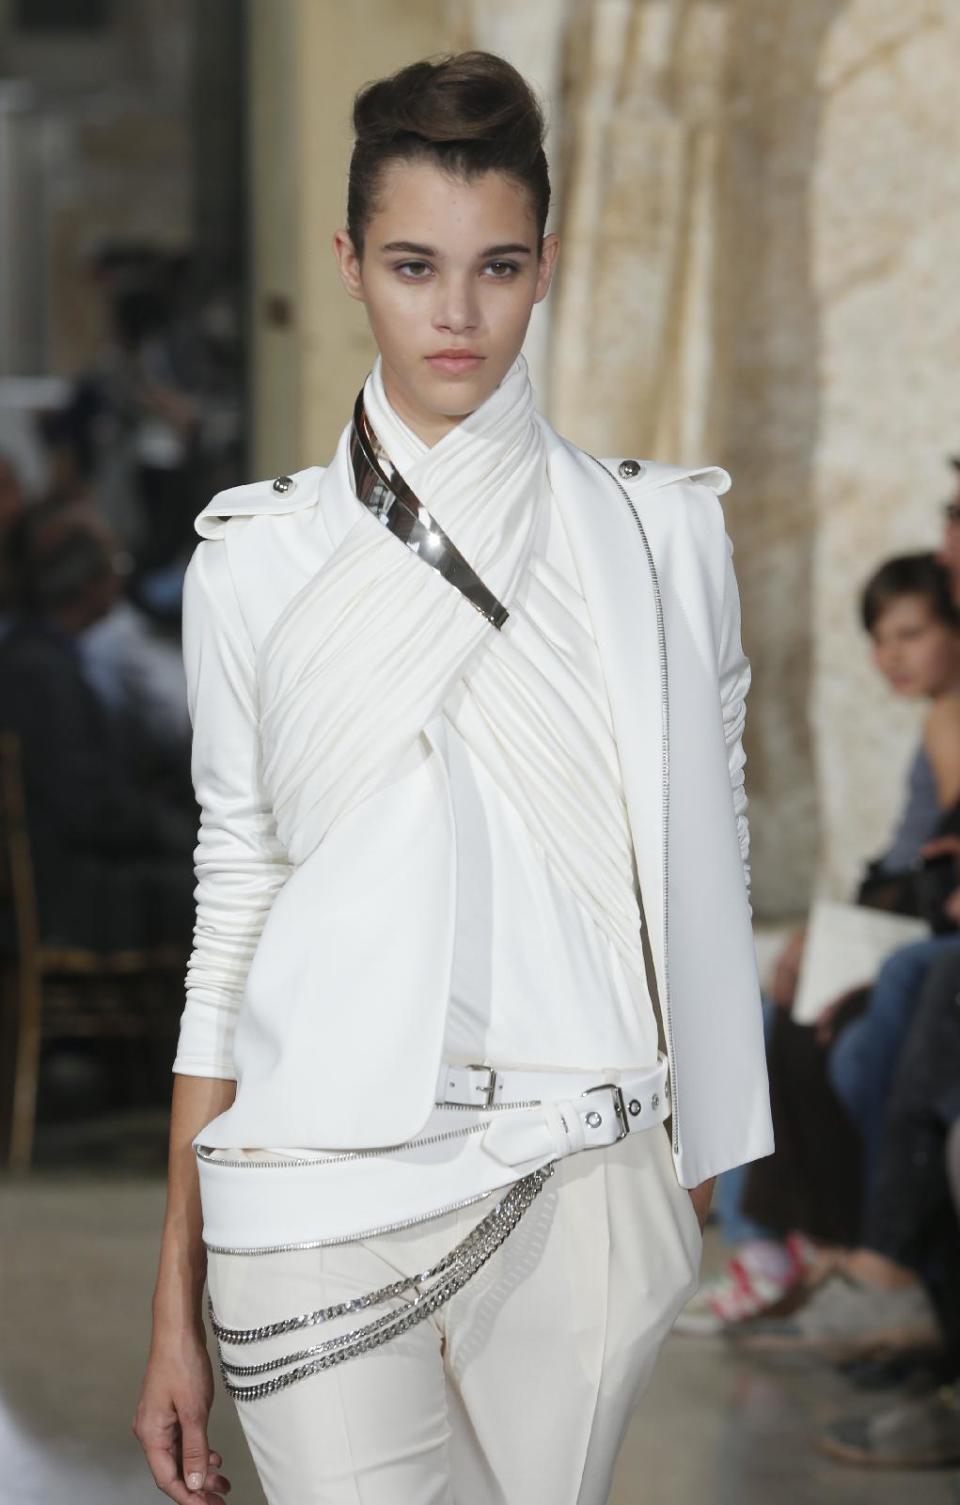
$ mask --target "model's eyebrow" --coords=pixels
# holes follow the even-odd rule
[[[432,247],[408,241],[399,240],[386,243],[381,247],[381,252],[401,252],[440,260],[441,253]],[[532,254],[532,247],[521,243],[507,243],[486,248],[481,254],[481,260],[509,254]]]

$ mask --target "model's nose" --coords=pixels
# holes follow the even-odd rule
[[[435,323],[435,327],[459,334],[477,327],[479,320],[476,297],[471,285],[451,282],[439,289]]]

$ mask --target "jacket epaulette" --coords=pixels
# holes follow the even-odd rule
[[[686,467],[627,457],[603,458],[602,463],[622,483],[629,485],[634,492],[638,490],[653,490],[678,481],[688,480],[705,484],[721,496],[731,488],[731,476],[720,466]]]
[[[268,514],[278,515],[298,511],[313,505],[316,499],[316,486],[324,467],[314,465],[289,474],[255,481],[227,488],[217,493],[195,518],[194,527],[201,538],[214,538],[221,535],[229,517]]]

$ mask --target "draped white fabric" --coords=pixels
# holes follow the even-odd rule
[[[390,460],[510,614],[502,630],[493,627],[457,589],[378,521],[351,491],[357,518],[325,565],[290,603],[261,647],[258,668],[264,782],[275,811],[278,833],[294,864],[305,861],[336,821],[379,785],[441,707],[524,818],[543,851],[638,976],[644,969],[629,827],[602,676],[583,672],[596,652],[582,599],[537,554],[535,543],[552,484],[543,439],[544,421],[536,411],[525,359],[521,355],[488,400],[430,448],[403,423],[385,395],[379,356],[363,390],[367,415]],[[346,486],[342,468],[330,468],[324,486]]]

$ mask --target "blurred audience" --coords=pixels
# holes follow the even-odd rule
[[[103,523],[86,506],[56,501],[28,506],[8,531],[4,551],[9,595],[7,627],[0,645],[0,727],[18,734],[42,936],[46,942],[101,948],[127,947],[173,941],[187,944],[192,932],[193,854],[197,820],[182,730],[158,739],[155,729],[162,716],[140,717],[137,702],[119,672],[106,695],[106,655],[88,657],[85,635],[118,608],[122,585],[116,566],[116,544]]]
[[[947,882],[947,897],[936,917],[937,936],[895,953],[874,983],[836,1001],[813,1029],[790,1018],[805,936],[803,929],[791,936],[778,961],[766,1005],[768,1048],[777,1150],[775,1155],[722,1182],[718,1202],[724,1232],[738,1247],[726,1273],[704,1285],[680,1321],[688,1332],[715,1331],[757,1315],[818,1268],[817,1245],[843,1245],[858,1240],[863,1197],[879,1162],[886,1101],[918,989],[927,970],[943,951],[960,950]],[[911,765],[902,812],[886,853],[869,864],[859,900],[876,902],[879,886],[881,906],[915,913],[915,875],[928,841],[955,821],[960,793],[960,624],[948,568],[930,552],[891,559],[873,574],[861,594],[861,616],[878,668],[896,694],[928,701],[921,739]]]
[[[836,1253],[820,1279],[792,1314],[761,1316],[739,1326],[734,1335],[744,1350],[801,1351],[843,1361],[891,1351],[943,1350],[943,1362],[952,1382],[882,1408],[877,1415],[844,1417],[826,1426],[819,1441],[826,1451],[846,1462],[906,1467],[960,1462],[960,1298],[960,954],[942,956],[930,969],[917,1002],[890,1094],[879,1174],[868,1202],[860,1246]]]
[[[867,865],[855,901],[925,919],[930,938],[894,951],[873,981],[837,999],[811,1027],[791,1018],[804,944],[804,930],[793,933],[778,959],[764,1003],[777,1150],[773,1156],[720,1178],[715,1202],[722,1231],[737,1249],[721,1277],[705,1283],[677,1326],[693,1333],[721,1333],[742,1355],[776,1350],[842,1366],[852,1384],[892,1392],[870,1411],[839,1416],[822,1427],[817,1441],[823,1453],[851,1465],[911,1468],[960,1465],[960,481],[960,459],[952,460],[958,485],[946,508],[940,552],[892,559],[872,576],[861,596],[861,612],[877,666],[896,694],[927,700],[922,735],[910,767],[901,814],[886,851]]]
[[[129,592],[140,606],[176,630],[184,568],[195,541],[193,518],[212,493],[241,479],[241,354],[236,292],[230,284],[200,270],[191,254],[163,252],[145,245],[107,245],[100,249],[91,262],[93,285],[104,302],[107,337],[96,361],[76,378],[70,400],[61,409],[41,415],[42,437],[48,452],[50,488],[60,494],[89,486],[97,500],[97,507],[131,557]]]

